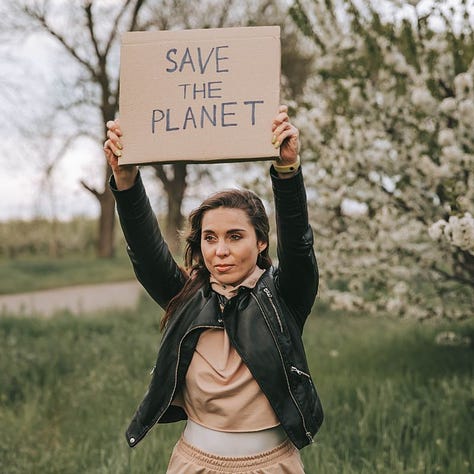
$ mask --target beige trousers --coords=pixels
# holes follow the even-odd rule
[[[299,451],[288,439],[273,449],[251,456],[234,457],[220,456],[204,452],[189,444],[181,437],[178,441],[173,450],[167,471],[167,474],[277,474],[304,474],[304,470]]]

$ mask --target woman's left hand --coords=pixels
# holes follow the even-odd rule
[[[297,128],[290,123],[288,113],[288,107],[282,104],[279,108],[278,113],[272,124],[272,130],[273,134],[272,139],[272,143],[275,148],[280,148],[280,156],[277,160],[277,164],[283,166],[292,164],[296,162],[298,158],[299,148],[299,132]]]

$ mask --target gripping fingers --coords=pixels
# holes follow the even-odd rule
[[[298,131],[295,127],[291,126],[284,130],[283,130],[281,134],[279,135],[278,139],[282,144],[286,139],[293,138],[298,138]]]
[[[275,148],[278,148],[283,142],[287,137],[291,135],[292,128],[291,124],[287,121],[283,121],[285,122],[279,124],[275,127],[273,131],[272,142]]]
[[[117,157],[119,157],[123,154],[122,153],[120,149],[114,142],[110,137],[104,144],[104,150],[113,154]]]
[[[123,147],[119,138],[118,133],[122,134],[121,133],[120,131],[115,129],[114,130],[108,129],[107,134],[108,140],[104,143],[104,148],[109,148],[118,158],[122,155],[121,151]]]
[[[289,117],[287,113],[285,112],[281,112],[283,113],[279,113],[275,118],[272,123],[272,129],[273,131],[281,125],[285,123],[289,122]]]
[[[107,129],[114,133],[118,136],[122,136],[122,133],[118,120],[114,121],[108,121],[106,124]]]
[[[105,141],[104,146],[104,152],[107,160],[109,164],[113,169],[117,164],[117,157],[112,150],[111,145],[112,147],[112,145],[109,139]]]

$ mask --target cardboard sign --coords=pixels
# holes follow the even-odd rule
[[[123,132],[124,151],[119,164],[141,164],[150,163],[232,161],[272,159],[279,154],[271,144],[271,123],[278,110],[280,90],[280,28],[276,26],[125,33],[122,39],[120,81],[120,121]]]

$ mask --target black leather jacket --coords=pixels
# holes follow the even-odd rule
[[[290,179],[279,179],[272,169],[272,180],[275,202],[278,242],[278,267],[266,270],[253,289],[240,288],[238,294],[228,301],[222,314],[219,310],[217,295],[208,285],[200,289],[170,320],[163,334],[157,359],[148,391],[136,412],[126,433],[127,441],[131,447],[135,446],[156,423],[164,423],[187,419],[183,409],[171,404],[183,382],[201,332],[209,328],[225,327],[231,342],[265,394],[291,441],[300,449],[312,441],[323,420],[322,407],[309,372],[301,336],[305,321],[310,312],[317,292],[318,272],[313,247],[313,234],[308,222],[305,190],[301,170]],[[139,175],[135,184],[130,190],[117,191],[111,182],[123,231],[128,244],[128,251],[138,279],[154,300],[164,307],[185,283],[185,277],[172,257],[163,239]]]

